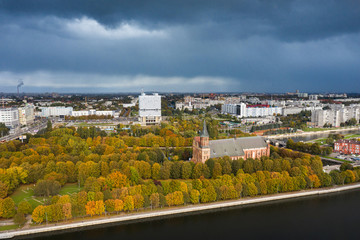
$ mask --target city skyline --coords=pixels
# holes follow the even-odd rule
[[[120,2],[110,1],[103,3],[84,1],[26,1],[18,0],[8,1],[0,0],[0,42],[0,54],[5,61],[0,61],[0,92],[16,92],[16,87],[20,79],[25,83],[20,92],[109,93],[150,91],[165,92],[292,92],[298,89],[303,92],[357,92],[360,86],[360,45],[360,3],[351,0],[343,1],[229,1],[225,3],[218,1],[199,1],[195,2],[177,1],[169,2],[155,1],[140,1]]]

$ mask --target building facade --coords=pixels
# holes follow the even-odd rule
[[[359,155],[360,153],[360,143],[359,141],[351,140],[339,139],[341,140],[337,140],[334,144],[334,152],[336,152],[344,154],[354,154]]]
[[[202,133],[194,138],[193,145],[193,156],[191,160],[195,163],[201,162],[204,163],[211,158],[216,158],[220,157],[229,156],[231,160],[243,159],[245,160],[249,158],[257,159],[263,156],[270,156],[270,144],[262,137],[257,136],[251,137],[236,138],[215,140],[209,140],[209,135],[207,130],[205,121],[204,121]]]
[[[311,121],[313,125],[319,127],[323,127],[325,124],[330,125],[334,127],[340,127],[341,123],[344,123],[349,120],[353,118],[358,122],[359,122],[360,116],[360,106],[358,105],[353,105],[346,107],[342,105],[336,104],[338,105],[330,106],[331,109],[325,110],[317,110],[313,111],[311,117]]]
[[[71,116],[73,111],[73,108],[71,107],[62,107],[58,106],[60,107],[40,107],[41,112],[39,115],[39,116],[44,117],[63,116]]]
[[[14,133],[20,126],[19,117],[19,112],[17,108],[0,108],[0,122],[5,124],[6,127],[10,128],[10,133]]]
[[[275,115],[282,114],[282,108],[280,107],[271,107],[268,105],[248,105],[244,103],[240,103],[238,104],[223,104],[222,107],[221,112],[224,114],[229,114],[234,115],[240,118],[245,117],[260,117],[271,116]]]
[[[20,125],[28,125],[33,123],[35,119],[35,116],[34,105],[30,104],[27,104],[23,107],[18,108],[19,114],[19,119]]]
[[[157,94],[159,93],[155,93],[152,95],[147,95],[143,92],[139,97],[139,121],[142,125],[146,125],[159,124],[161,121],[161,96]]]
[[[113,111],[104,111],[88,110],[83,110],[79,111],[72,111],[71,116],[77,117],[86,116],[96,115],[97,116],[114,116],[115,112]]]

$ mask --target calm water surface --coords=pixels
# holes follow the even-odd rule
[[[328,133],[320,133],[308,135],[299,136],[295,137],[291,137],[291,138],[294,142],[305,141],[303,142],[308,141],[320,138],[326,138],[330,135],[328,134],[360,134],[360,131],[358,130],[348,130],[346,131],[335,131]],[[278,140],[282,140],[286,142],[288,138],[283,138],[281,139]]]
[[[92,240],[104,239],[108,240],[117,239],[151,240],[192,239],[210,240],[243,239],[360,239],[358,231],[360,223],[360,190],[343,193],[311,198],[292,200],[248,207],[241,208],[234,208],[213,212],[195,215],[183,216],[138,223],[126,224],[76,232],[62,234],[44,237],[32,238],[33,239],[60,240],[60,239],[73,240],[87,239]]]

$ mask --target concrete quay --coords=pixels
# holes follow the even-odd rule
[[[17,230],[0,233],[0,239],[8,239],[16,237],[30,237],[31,235],[46,234],[52,234],[61,233],[61,231],[66,231],[80,229],[82,230],[86,228],[95,227],[101,225],[110,224],[133,221],[142,221],[149,220],[156,218],[182,214],[186,214],[232,207],[239,206],[244,206],[275,201],[322,195],[357,189],[360,189],[360,183],[350,185],[338,186],[329,188],[310,190],[306,190],[298,192],[285,193],[266,196],[262,196],[250,198],[205,204],[201,204],[162,210],[154,210],[153,212],[129,214],[124,216],[116,216],[103,219],[99,219],[73,223],[65,223],[54,226],[48,226],[36,227],[24,230]]]

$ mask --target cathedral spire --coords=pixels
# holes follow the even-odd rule
[[[208,131],[207,130],[205,118],[203,124],[203,129],[200,135],[200,137],[209,137]]]

